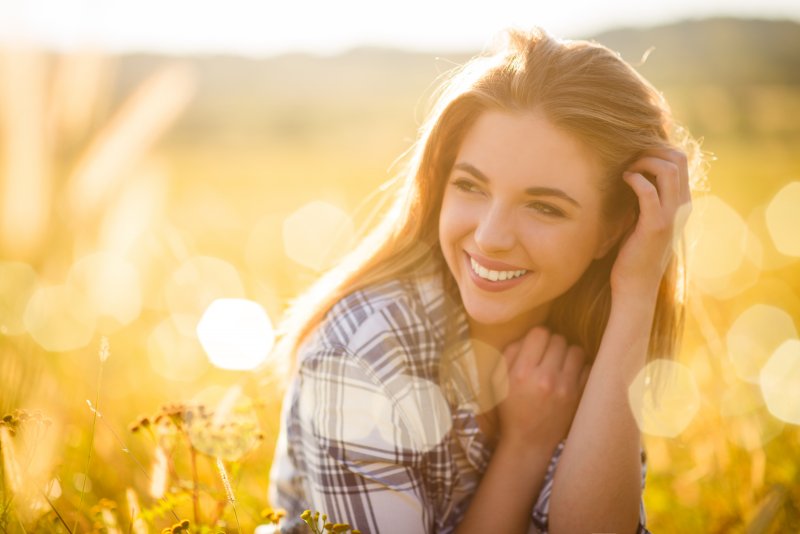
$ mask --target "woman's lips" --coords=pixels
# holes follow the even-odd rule
[[[466,254],[478,262],[479,264],[487,269],[501,271],[511,271],[526,270],[526,269],[495,260],[487,258],[475,253],[470,253],[465,251]]]
[[[511,279],[494,281],[488,280],[481,277],[472,269],[470,254],[464,252],[464,260],[465,268],[468,273],[471,280],[477,287],[483,290],[492,292],[503,291],[516,286],[523,282],[532,272],[528,271],[525,274]],[[510,268],[493,269],[491,270],[514,271],[522,270],[514,267]],[[482,266],[489,269],[489,265],[484,264],[477,258],[474,259]],[[495,265],[509,265],[496,262],[486,262]]]

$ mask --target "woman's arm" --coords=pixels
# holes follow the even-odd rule
[[[600,532],[635,533],[638,525],[641,496],[641,455],[640,432],[629,406],[628,387],[645,361],[654,306],[644,301],[613,303],[608,325],[555,474],[550,504],[549,524],[551,533]]]
[[[530,530],[532,511],[543,486],[551,459],[556,448],[566,434],[576,409],[588,372],[583,351],[577,346],[568,347],[565,339],[559,335],[552,335],[543,327],[536,327],[529,332],[521,342],[510,345],[504,353],[505,366],[500,367],[493,380],[495,395],[504,400],[498,405],[501,433],[497,447],[467,512],[457,530],[458,534],[491,532],[524,533]]]
[[[541,490],[549,462],[553,451],[535,449],[528,445],[517,446],[501,440],[498,445],[467,512],[457,530],[457,534],[496,532],[511,533],[527,533],[531,522],[531,512]]]
[[[641,496],[640,433],[629,405],[628,388],[645,364],[659,285],[671,256],[674,236],[681,231],[691,206],[686,156],[682,153],[669,150],[651,151],[633,164],[623,176],[639,198],[640,213],[633,230],[625,239],[611,273],[612,303],[610,317],[555,475],[550,504],[550,533],[601,532],[636,532]],[[654,183],[644,177],[645,173],[655,177]]]

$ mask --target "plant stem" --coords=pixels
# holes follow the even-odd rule
[[[95,404],[92,407],[92,403],[87,399],[87,403],[92,411],[93,415],[86,464],[81,490],[78,508],[78,513],[82,513],[82,508],[85,492],[86,483],[88,479],[89,469],[93,447],[93,442],[98,414],[100,393],[101,392],[102,376],[104,361],[101,359],[98,372],[98,378]],[[76,517],[73,527],[73,531],[77,531],[78,522],[78,518]]]
[[[235,499],[228,475],[227,471],[221,458],[217,456],[216,461],[217,465],[223,484],[226,493],[227,499],[231,504],[234,514],[237,526],[237,532],[241,534],[241,529],[235,504]]]
[[[40,489],[40,491],[50,507],[54,512],[62,524],[67,530],[69,534],[73,534],[73,530],[71,530],[58,510],[44,491]]]
[[[189,446],[192,469],[193,484],[192,497],[194,516],[195,525],[200,525],[199,506],[199,486],[196,457],[196,452],[189,439]],[[187,434],[187,441],[188,439],[188,432]]]

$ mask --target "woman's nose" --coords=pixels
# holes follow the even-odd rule
[[[474,237],[476,244],[484,253],[488,253],[512,249],[515,239],[512,217],[508,210],[499,205],[494,206],[483,213],[475,230]]]

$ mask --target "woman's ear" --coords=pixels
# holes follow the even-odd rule
[[[601,237],[601,241],[595,255],[595,259],[599,259],[603,257],[619,242],[632,232],[635,227],[635,224],[638,218],[638,214],[635,210],[631,210],[619,217],[614,221],[606,223],[606,229]]]

